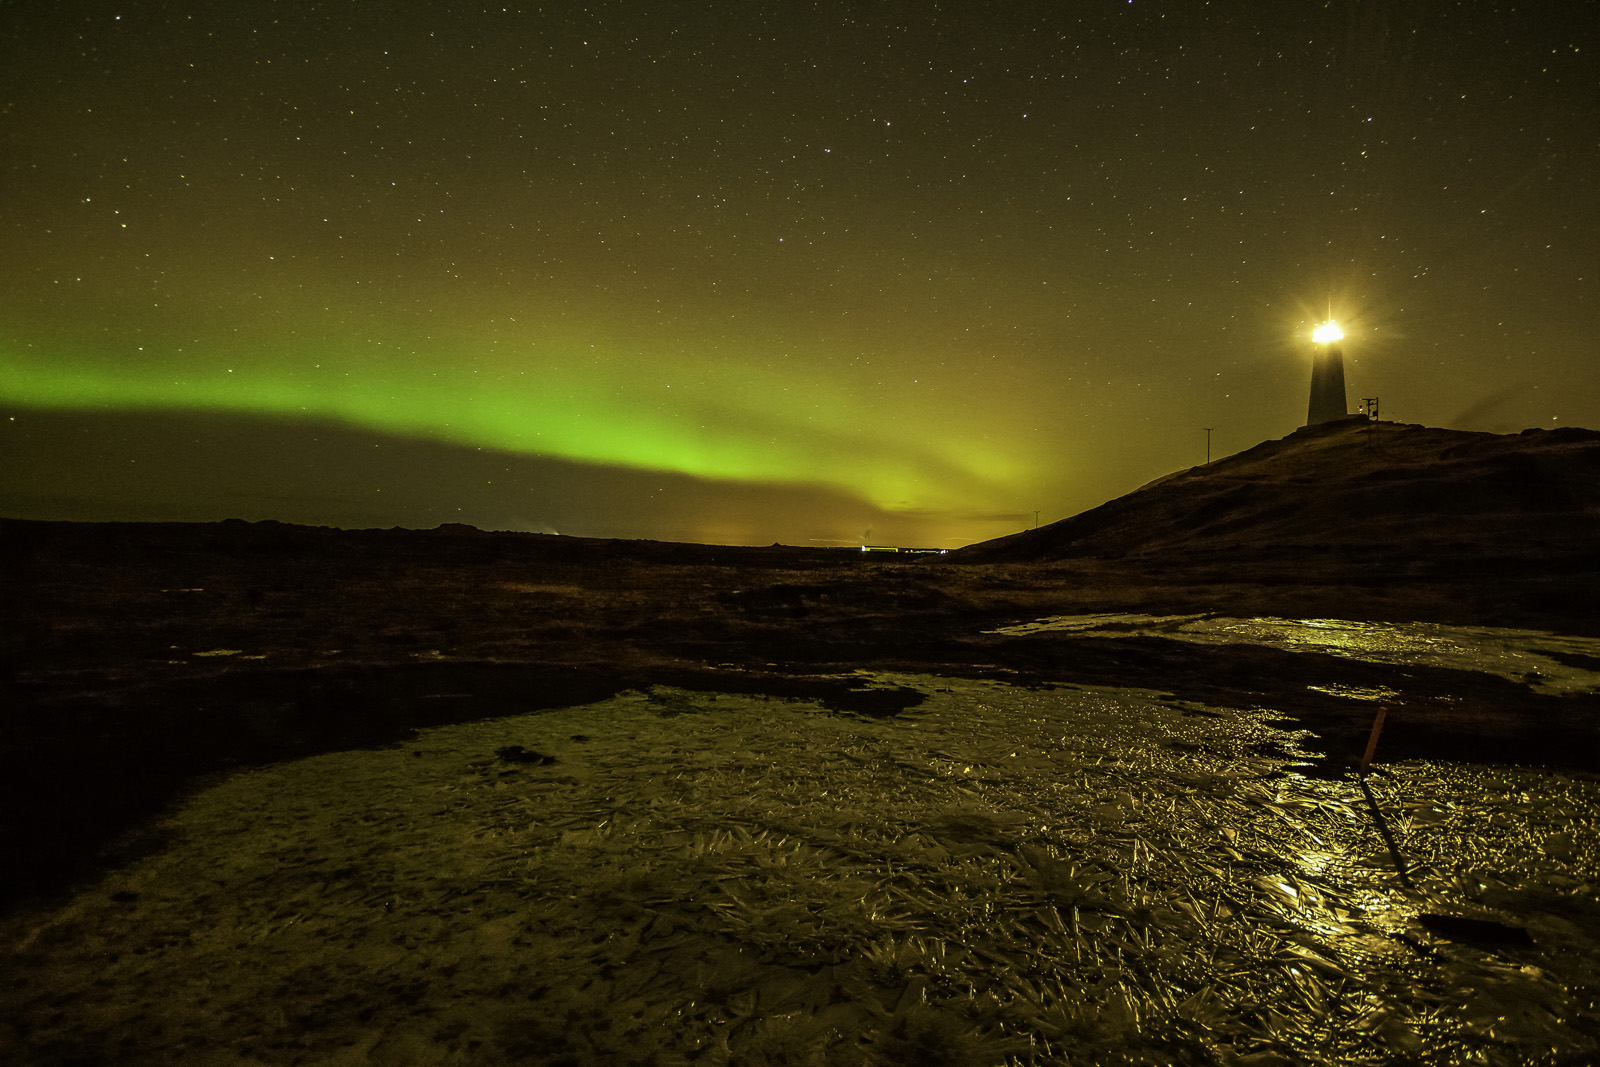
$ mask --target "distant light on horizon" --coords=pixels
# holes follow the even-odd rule
[[[1334,320],[1329,321],[1319,325],[1315,328],[1312,334],[1313,341],[1318,344],[1325,344],[1340,340],[1344,337],[1342,330]]]

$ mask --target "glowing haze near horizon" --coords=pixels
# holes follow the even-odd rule
[[[1600,190],[1593,25],[1584,5],[1366,3],[726,4],[181,3],[0,5],[0,183],[0,514],[36,518],[206,520],[235,516],[350,526],[440,524],[738,543],[869,542],[951,546],[1074,514],[1177,468],[1222,455],[1292,431],[1303,418],[1314,324],[1339,320],[1352,402],[1377,395],[1384,418],[1494,432],[1600,422],[1596,297]]]

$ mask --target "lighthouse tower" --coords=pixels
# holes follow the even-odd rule
[[[1314,353],[1307,422],[1307,427],[1345,418],[1349,415],[1347,403],[1342,353],[1339,342],[1344,336],[1336,323],[1330,320],[1316,327],[1313,333]]]

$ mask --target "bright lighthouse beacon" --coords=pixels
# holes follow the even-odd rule
[[[1347,403],[1342,353],[1339,343],[1343,338],[1343,332],[1331,318],[1313,330],[1314,353],[1307,422],[1307,427],[1347,418],[1349,414]]]

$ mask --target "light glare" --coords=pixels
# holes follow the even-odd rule
[[[1342,339],[1344,334],[1336,322],[1331,320],[1319,325],[1313,331],[1312,338],[1315,343],[1324,344]]]

